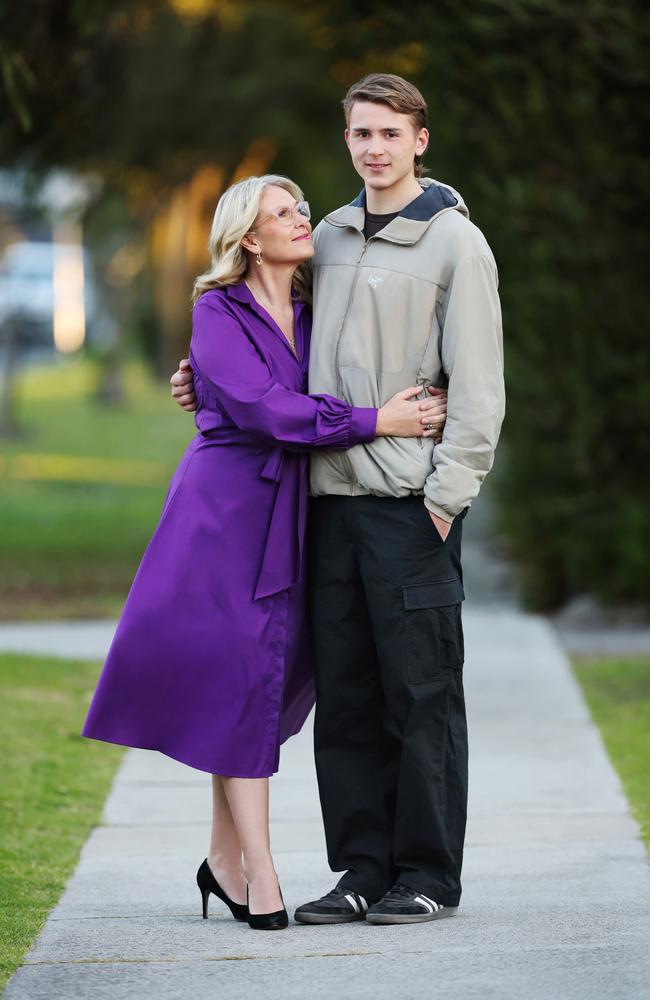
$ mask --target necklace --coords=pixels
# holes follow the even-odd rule
[[[273,305],[264,294],[256,293],[251,287],[247,280],[244,282],[253,296],[257,301],[261,300],[261,303],[275,320],[273,313]],[[289,344],[293,353],[297,356],[296,342],[294,335],[289,335],[283,330],[281,331]],[[279,325],[276,319],[276,325]]]

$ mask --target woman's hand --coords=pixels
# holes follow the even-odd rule
[[[421,394],[422,386],[416,386],[398,392],[382,407],[378,410],[376,436],[408,437],[432,437],[436,443],[440,441],[446,420],[447,400],[446,390],[433,387],[429,387],[430,398],[423,400],[414,398]]]

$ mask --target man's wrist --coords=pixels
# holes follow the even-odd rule
[[[451,514],[444,508],[433,501],[427,496],[425,494],[424,501],[424,505],[430,514],[434,514],[441,520],[451,525],[455,519],[455,515]]]
[[[429,497],[425,496],[424,503],[427,510],[435,527],[443,541],[448,537],[455,516],[450,514],[433,502]]]
[[[443,541],[448,537],[451,529],[451,523],[439,517],[430,511],[428,511],[430,517],[435,527]]]

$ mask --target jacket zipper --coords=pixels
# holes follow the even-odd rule
[[[356,268],[346,310],[340,327],[335,350],[335,367],[337,375],[337,384],[339,398],[343,399],[343,386],[338,362],[343,331],[350,311],[360,272],[360,267],[369,244],[375,238],[384,238],[380,234],[365,241],[361,253],[356,263]],[[352,488],[354,487],[354,473],[346,452],[342,451],[340,456],[348,472]],[[455,210],[454,205],[437,212],[429,222],[432,222],[445,212]],[[389,241],[399,244],[412,245],[409,241],[392,240]],[[425,447],[422,438],[417,438],[418,445],[421,450]],[[424,399],[427,394],[425,390]],[[342,228],[346,228],[345,224]]]
[[[354,295],[360,274],[361,264],[365,255],[369,241],[364,240],[364,244],[360,255],[356,263],[356,269],[349,295],[346,309],[341,324],[336,344],[334,364],[337,375],[337,382],[339,398],[344,399],[343,388],[343,382],[340,374],[339,359],[341,340],[348,316],[350,312]],[[353,468],[346,452],[342,451],[340,455],[347,470],[349,480],[352,492],[353,494],[355,481]]]
[[[346,309],[340,327],[335,350],[335,357],[334,361],[337,374],[337,383],[339,395],[342,399],[343,388],[342,381],[340,374],[339,363],[340,347],[343,333],[351,308],[353,299],[360,273],[360,267],[366,252],[369,241],[365,241],[360,255],[356,263],[356,269],[349,295]]]
[[[335,350],[335,367],[337,375],[337,385],[339,398],[343,398],[343,387],[338,360],[340,352],[340,346],[344,329],[352,304],[353,297],[357,286],[362,262],[369,244],[375,237],[371,237],[369,240],[365,241],[360,255],[356,263],[356,269],[351,288],[347,306],[340,328]],[[348,475],[351,481],[351,485],[354,485],[354,475],[352,465],[345,452],[341,452],[341,457],[348,471]],[[415,438],[421,451],[424,447],[422,438]],[[423,396],[426,398],[426,391]]]
[[[356,263],[356,269],[351,288],[345,313],[342,320],[336,344],[334,361],[337,374],[337,380],[338,394],[342,398],[343,391],[342,380],[339,373],[339,366],[338,362],[343,331],[351,308],[353,299],[360,273],[360,267],[368,247],[370,243],[377,239],[385,239],[380,233],[375,236],[371,236],[367,241],[364,237],[364,244],[360,255]],[[411,245],[410,242],[395,240],[388,241],[401,245]],[[361,235],[360,231],[355,229]]]

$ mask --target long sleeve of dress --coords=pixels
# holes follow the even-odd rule
[[[273,378],[265,362],[240,322],[230,312],[219,297],[203,295],[196,303],[193,314],[193,330],[190,351],[191,366],[210,387],[220,405],[237,427],[290,449],[347,448],[375,439],[377,409],[354,407],[330,395],[307,395],[289,389]]]

